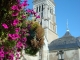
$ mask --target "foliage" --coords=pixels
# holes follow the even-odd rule
[[[35,55],[40,49],[43,45],[44,41],[43,43],[44,39],[43,38],[44,34],[44,30],[41,25],[37,22],[33,20],[29,21],[28,18],[32,16],[36,17],[35,18],[35,19],[40,18],[34,10],[28,9],[24,10],[29,4],[28,5],[27,0],[21,1],[20,3],[20,0],[6,0],[8,1],[4,0],[0,0],[0,60],[14,60],[14,56],[16,59],[17,60],[21,57],[22,50],[24,49],[25,53],[32,55]]]
[[[41,25],[40,26],[38,22],[34,22],[32,21],[27,25],[30,25],[30,28],[27,27],[29,31],[30,36],[27,36],[27,40],[28,39],[26,43],[28,44],[28,48],[25,49],[25,52],[31,55],[33,55],[37,53],[37,52],[42,46],[44,42],[43,43],[44,38],[43,40],[44,32],[43,34],[44,31]]]

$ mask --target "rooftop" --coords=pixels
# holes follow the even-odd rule
[[[80,48],[80,37],[77,37],[77,38],[71,35],[69,31],[67,31],[64,35],[63,37],[57,39],[52,41],[49,45],[49,50],[52,51],[67,50],[76,49]]]

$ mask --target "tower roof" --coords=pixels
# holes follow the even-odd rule
[[[67,37],[72,36],[68,30],[64,35],[63,37]]]
[[[49,50],[52,51],[65,50],[71,50],[77,48],[79,48],[80,47],[80,43],[79,40],[80,38],[76,38],[75,37],[71,35],[69,31],[67,31],[62,37],[55,40],[51,42],[49,46]]]

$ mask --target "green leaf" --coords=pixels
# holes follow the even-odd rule
[[[9,40],[5,41],[4,45],[7,47],[13,48],[16,44],[16,42],[12,40],[10,40],[12,41]]]
[[[25,47],[25,53],[33,56],[36,56],[36,54],[39,50],[39,49],[31,47],[27,47],[26,49]]]

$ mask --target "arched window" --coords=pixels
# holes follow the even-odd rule
[[[58,57],[58,60],[64,60],[64,51],[60,50],[62,51],[60,51],[57,53]]]
[[[39,11],[40,13],[41,6],[39,6]]]
[[[36,9],[36,12],[38,12],[38,6]]]
[[[43,4],[42,6],[42,12],[43,10]]]

